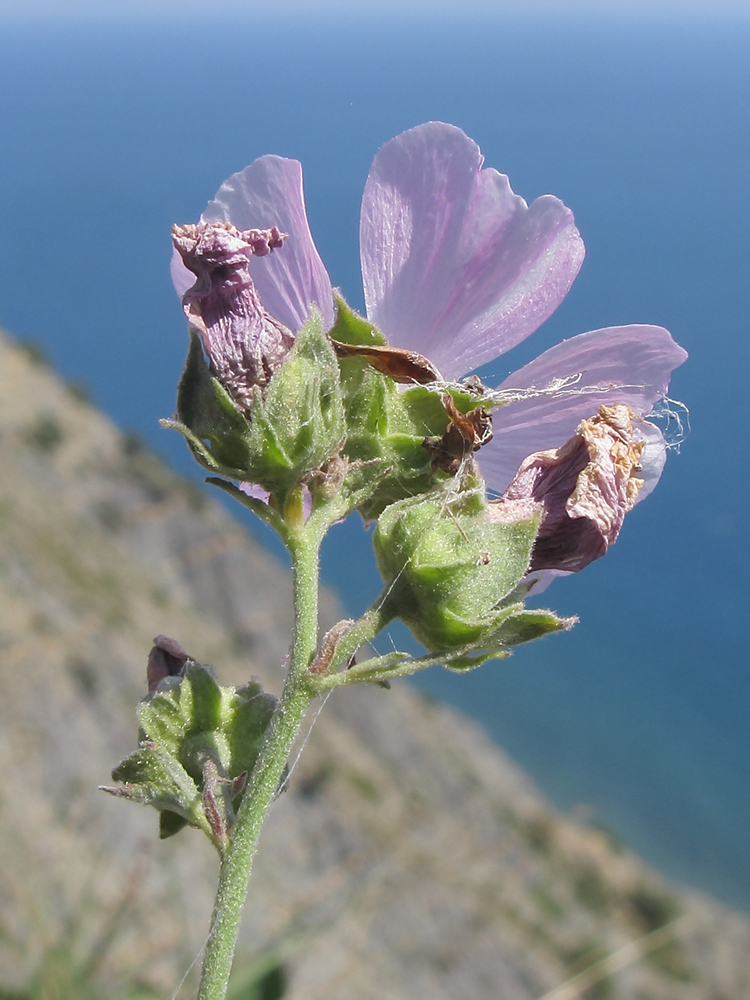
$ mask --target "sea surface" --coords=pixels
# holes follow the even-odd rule
[[[671,394],[689,405],[691,433],[671,455],[659,489],[629,517],[620,539],[607,558],[546,591],[543,602],[582,619],[576,629],[461,677],[435,669],[417,679],[419,687],[471,714],[523,765],[558,806],[609,829],[665,872],[750,911],[750,675],[748,671],[748,425],[750,261],[750,20],[667,18],[378,17],[371,15],[293,18],[280,12],[234,20],[51,21],[37,25],[0,24],[0,325],[40,344],[68,380],[86,382],[94,401],[183,471],[192,471],[182,441],[158,427],[158,418],[170,414],[187,337],[168,274],[170,224],[194,220],[224,178],[267,151],[302,160],[311,226],[329,271],[354,306],[362,307],[357,244],[359,200],[371,157],[384,140],[424,120],[445,120],[462,127],[527,200],[551,191],[573,208],[589,254],[566,302],[539,332],[482,373],[493,383],[560,339],[590,329],[630,322],[662,323],[690,351],[690,360],[673,378]],[[380,590],[367,535],[355,519],[333,530],[325,555],[324,572],[352,612],[361,611]]]

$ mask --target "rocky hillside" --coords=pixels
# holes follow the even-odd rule
[[[208,496],[186,485],[66,386],[28,351],[0,338],[0,755],[0,996],[52,1000],[92,997],[168,997],[187,973],[181,997],[192,996],[190,967],[204,939],[217,867],[211,849],[194,830],[162,843],[156,839],[157,814],[97,792],[113,765],[135,746],[134,708],[144,689],[145,658],[154,635],[165,632],[230,682],[256,675],[277,692],[289,634],[289,586],[285,574]],[[668,884],[606,836],[555,813],[516,767],[475,726],[400,683],[389,691],[376,688],[337,692],[325,703],[265,829],[244,923],[235,997],[286,997],[292,1000],[597,1000],[745,1000],[750,994],[750,922],[703,897]],[[265,969],[265,992],[252,992],[247,984]]]

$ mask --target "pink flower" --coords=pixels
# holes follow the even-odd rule
[[[378,151],[365,184],[360,223],[361,262],[368,319],[381,330],[391,345],[419,352],[429,358],[446,379],[454,379],[502,355],[535,331],[564,299],[583,261],[584,247],[570,211],[554,196],[544,195],[529,205],[511,190],[507,177],[484,165],[479,147],[458,128],[442,123],[426,123],[397,136]],[[535,452],[562,446],[574,433],[580,421],[596,413],[600,404],[624,404],[635,414],[635,439],[643,441],[640,500],[653,489],[664,465],[667,450],[659,429],[643,419],[666,393],[670,374],[688,356],[664,328],[635,324],[592,331],[562,342],[507,378],[499,388],[526,397],[493,411],[494,438],[480,453],[481,468],[490,490],[504,491],[525,459]],[[315,303],[329,329],[334,322],[332,285],[312,239],[304,206],[300,163],[269,154],[226,180],[202,216],[203,221],[230,222],[241,231],[276,227],[289,236],[280,252],[248,259],[249,272],[266,313],[294,332],[300,329]],[[195,282],[178,258],[172,260],[175,286],[181,295]],[[556,380],[575,379],[575,387],[534,395]]]

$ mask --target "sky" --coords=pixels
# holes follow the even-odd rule
[[[331,12],[351,14],[377,12],[428,13],[432,16],[452,11],[470,14],[474,12],[515,12],[564,15],[580,13],[603,14],[674,15],[680,17],[696,14],[717,17],[724,15],[750,17],[750,0],[363,0],[271,0],[177,0],[22,0],[0,0],[0,21],[18,21],[55,18],[141,18],[186,17],[209,15],[213,18],[249,14],[257,15],[312,14]]]

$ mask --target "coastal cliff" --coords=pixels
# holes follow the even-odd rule
[[[290,634],[290,585],[285,571],[208,494],[184,482],[61,381],[34,353],[0,337],[0,748],[3,764],[0,792],[0,998],[169,997],[200,951],[208,924],[217,866],[211,847],[192,829],[159,843],[156,813],[107,797],[96,789],[136,744],[135,708],[145,689],[145,661],[154,635],[173,635],[196,659],[216,665],[221,681],[239,683],[254,675],[277,694]],[[470,722],[397,682],[389,692],[376,687],[338,691],[310,715],[304,754],[292,760],[288,792],[278,798],[264,830],[242,930],[236,990],[260,969],[276,970],[277,993],[293,1000],[571,1000],[743,1000],[750,995],[750,921],[697,893],[669,884],[604,833],[556,813],[506,755]],[[328,594],[323,603],[324,624],[336,620],[335,600]]]

